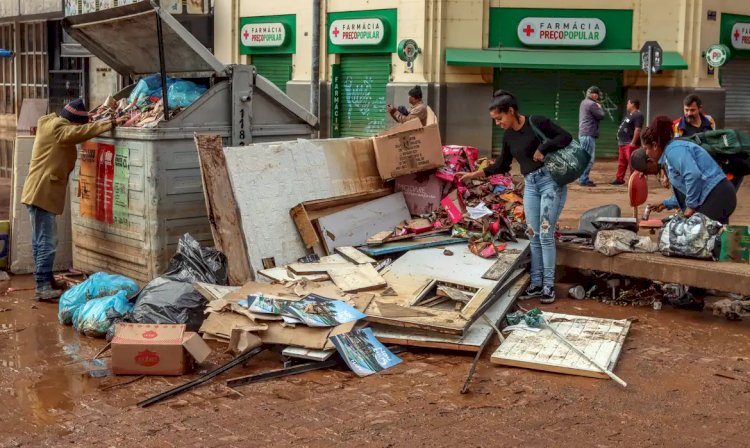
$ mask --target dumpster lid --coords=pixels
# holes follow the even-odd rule
[[[158,73],[160,69],[156,18],[157,14],[161,17],[164,42],[166,71],[173,76],[187,76],[202,77],[224,72],[225,66],[170,14],[156,6],[149,0],[144,0],[137,3],[106,9],[90,13],[66,17],[63,22],[66,31],[79,43],[93,54],[119,73],[131,77]]]

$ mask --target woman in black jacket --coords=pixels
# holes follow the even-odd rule
[[[490,116],[504,131],[501,156],[490,167],[470,173],[459,173],[461,181],[484,178],[496,174],[506,174],[510,171],[512,159],[516,158],[525,180],[524,207],[531,247],[531,282],[522,299],[538,297],[542,303],[552,303],[555,299],[555,267],[556,249],[554,236],[557,222],[566,200],[567,187],[558,185],[551,177],[544,163],[545,156],[570,144],[572,140],[571,135],[547,118],[542,116],[529,117],[519,114],[518,100],[508,92],[499,90],[494,93],[489,109]],[[540,139],[537,132],[543,134],[547,139]]]

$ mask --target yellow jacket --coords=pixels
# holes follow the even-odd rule
[[[63,213],[68,177],[74,168],[77,157],[76,145],[95,137],[111,129],[112,125],[110,121],[99,122],[82,125],[75,124],[53,113],[41,117],[37,124],[37,132],[32,152],[29,173],[24,185],[22,203],[35,206],[57,215]]]

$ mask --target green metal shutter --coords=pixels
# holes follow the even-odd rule
[[[602,91],[600,102],[605,111],[605,118],[600,122],[599,137],[596,141],[596,157],[616,157],[618,153],[617,132],[625,106],[622,91],[622,72],[572,71],[559,71],[560,81],[558,90],[559,94],[559,102],[557,120],[559,124],[576,138],[578,138],[578,128],[580,103],[584,99],[586,90],[593,85],[599,87]]]
[[[493,80],[495,90],[502,89],[511,93],[518,99],[520,112],[524,115],[541,115],[555,119],[557,76],[555,71],[510,69],[504,70],[495,69]],[[494,158],[498,156],[502,146],[503,130],[492,121],[492,153]],[[492,100],[488,97],[487,104]]]
[[[607,115],[600,123],[600,136],[597,140],[597,157],[615,157],[618,152],[616,133],[620,123],[624,102],[622,95],[622,72],[570,71],[530,70],[495,70],[494,81],[495,89],[501,88],[514,94],[518,99],[521,112],[525,115],[543,115],[554,120],[564,129],[571,133],[574,138],[578,138],[579,106],[585,95],[586,89],[592,85],[598,86],[603,92],[602,104]],[[500,153],[503,131],[493,123],[493,157]]]
[[[386,129],[386,87],[390,79],[391,54],[387,54],[343,54],[340,58],[341,75],[340,96],[340,137],[369,137]]]
[[[292,69],[292,55],[288,54],[278,55],[274,54],[272,55],[253,55],[251,59],[251,64],[255,66],[258,74],[262,75],[283,91],[286,92],[287,82],[291,81]]]

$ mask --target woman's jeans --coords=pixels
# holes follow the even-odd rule
[[[566,200],[567,194],[567,186],[560,187],[551,177],[546,167],[525,175],[524,208],[531,248],[531,287],[545,286],[553,288],[555,281],[556,255],[555,237],[556,225]]]
[[[35,267],[35,278],[37,287],[48,285],[53,279],[53,266],[56,253],[57,239],[56,215],[45,210],[32,205],[27,205],[31,220],[32,234],[32,250]]]

